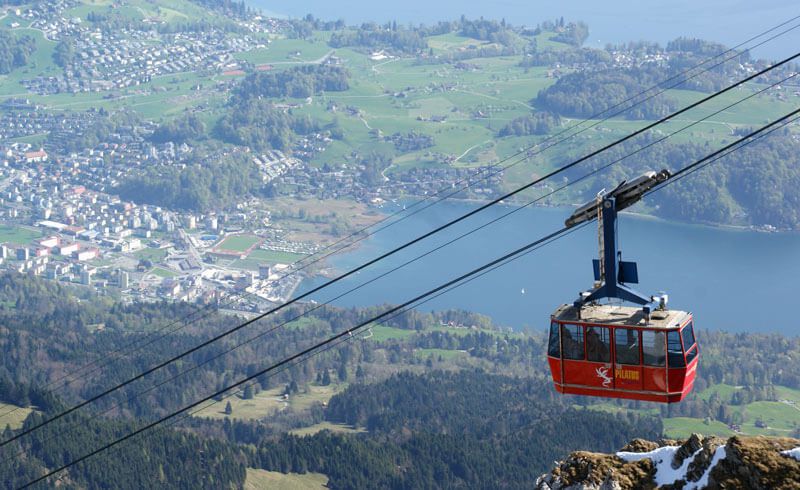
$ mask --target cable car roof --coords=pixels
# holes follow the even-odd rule
[[[605,324],[616,326],[631,326],[664,329],[672,329],[679,328],[691,318],[691,314],[687,312],[678,310],[655,310],[650,315],[650,321],[646,323],[644,311],[638,307],[602,304],[587,304],[580,309],[580,316],[578,316],[578,309],[572,305],[564,304],[557,309],[552,316],[555,320],[563,322]]]

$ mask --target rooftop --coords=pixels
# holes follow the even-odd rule
[[[590,323],[602,325],[623,325],[644,326],[663,329],[678,328],[691,318],[691,314],[681,310],[671,310],[655,311],[651,313],[649,323],[645,322],[644,314],[641,307],[610,305],[587,305],[582,308],[580,320],[577,315],[577,309],[572,305],[563,304],[552,315],[554,319],[560,321]]]

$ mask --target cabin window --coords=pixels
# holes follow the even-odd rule
[[[556,357],[560,358],[560,352],[559,331],[558,333],[559,324],[555,322],[551,322],[551,326],[549,340],[548,355],[552,357]]]
[[[687,364],[689,364],[697,357],[698,353],[698,349],[696,345],[695,344],[686,355],[686,360]]]
[[[694,345],[695,341],[693,330],[693,325],[690,321],[681,331],[681,335],[683,339],[683,344],[687,349]]]
[[[665,366],[665,353],[666,355],[664,332],[660,331],[644,330],[642,332],[643,363],[648,366]]]
[[[584,349],[583,326],[579,325],[562,325],[561,331],[563,352],[564,359],[583,360],[584,358]]]
[[[611,355],[610,342],[610,329],[606,327],[586,326],[586,340],[587,360],[595,362],[610,362]]]
[[[676,368],[684,367],[686,365],[680,336],[678,330],[674,330],[667,333],[667,346],[669,367]]]
[[[614,332],[615,340],[615,361],[619,364],[637,365],[640,363],[639,342],[639,338],[638,331],[632,329],[616,328]]]

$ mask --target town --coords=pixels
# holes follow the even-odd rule
[[[250,166],[265,191],[289,199],[351,200],[383,213],[393,204],[401,209],[406,199],[445,196],[458,199],[485,200],[504,195],[507,173],[495,154],[480,160],[468,145],[457,152],[423,151],[418,155],[426,164],[410,165],[388,159],[384,168],[369,168],[369,155],[358,144],[349,152],[320,164],[320,157],[343,138],[339,127],[311,125],[282,149],[255,149],[245,145],[200,146],[192,139],[153,138],[161,124],[128,108],[117,109],[113,125],[103,107],[74,110],[51,106],[48,98],[96,95],[106,102],[161,93],[174,89],[154,81],[185,74],[192,91],[179,97],[226,100],[245,74],[272,71],[273,65],[248,60],[247,52],[271,50],[275,40],[299,27],[291,22],[248,11],[225,11],[226,26],[176,29],[156,14],[135,22],[123,21],[117,12],[126,2],[119,2],[82,16],[68,13],[80,4],[72,0],[58,0],[23,9],[6,7],[9,31],[35,30],[56,46],[57,73],[20,77],[19,86],[27,92],[0,99],[0,222],[12,239],[1,245],[0,254],[3,268],[87,286],[129,301],[180,300],[215,305],[240,312],[257,311],[290,298],[302,281],[323,266],[307,267],[324,243],[295,239],[271,218],[269,206],[250,195],[219,209],[198,210],[142,203],[135,194],[122,197],[117,191],[135,176],[204,165],[214,166],[238,157]],[[541,76],[551,81],[568,72],[666,65],[671,54],[655,46],[628,45],[608,50],[605,62],[553,60]],[[386,133],[370,126],[361,107],[320,102],[328,114],[357,121],[369,129],[369,146],[409,147],[433,145],[433,137],[410,133]],[[416,123],[443,129],[464,118],[483,124],[497,112],[515,110],[516,100],[505,106],[484,104],[460,112],[459,107],[411,116]],[[458,83],[448,80],[394,90],[382,88],[379,97],[415,110],[411,97],[455,94],[464,89]],[[300,50],[290,49],[281,64],[339,66],[347,60],[327,47],[317,59],[302,61]],[[387,49],[368,49],[364,57],[378,66],[400,60],[404,54]],[[313,97],[274,104],[275,109],[290,115],[311,106]],[[183,113],[213,121],[206,102],[188,105]],[[452,69],[475,74],[481,70],[477,64],[458,61]],[[758,65],[743,59],[737,69],[743,74],[753,73]],[[335,235],[345,235],[355,230],[336,224]],[[437,56],[432,50],[419,53],[419,60]],[[531,54],[521,56],[520,67],[531,63]],[[472,45],[458,49],[460,57],[476,47]],[[97,27],[100,20],[119,28]],[[533,189],[549,189],[545,183]]]

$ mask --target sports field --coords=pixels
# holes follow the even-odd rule
[[[214,252],[227,254],[231,255],[246,256],[260,244],[263,240],[262,238],[250,235],[238,235],[234,236],[230,236],[225,238],[214,247]]]
[[[29,244],[36,238],[41,237],[41,233],[27,228],[4,225],[0,225],[0,242],[8,242],[23,245]]]

